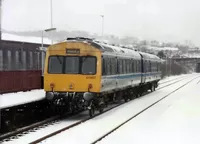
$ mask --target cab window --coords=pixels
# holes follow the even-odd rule
[[[53,74],[58,74],[62,73],[63,65],[63,56],[50,56],[49,59],[48,69],[48,73]]]

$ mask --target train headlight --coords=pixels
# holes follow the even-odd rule
[[[52,92],[46,92],[46,99],[50,101],[53,100],[54,96],[54,93]]]

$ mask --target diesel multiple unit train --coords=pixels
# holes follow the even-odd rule
[[[77,109],[84,108],[88,109],[90,117],[94,115],[95,110],[102,112],[105,107],[112,101],[118,101],[122,98],[126,101],[140,96],[145,92],[149,90],[154,91],[158,84],[158,82],[161,78],[161,59],[154,55],[136,51],[132,49],[120,47],[99,42],[92,39],[79,37],[75,38],[69,38],[65,41],[49,46],[46,52],[45,66],[44,71],[44,89],[46,92],[46,98],[53,106],[68,110],[72,112]]]

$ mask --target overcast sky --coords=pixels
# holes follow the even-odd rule
[[[192,40],[195,44],[200,44],[200,0],[53,0],[53,24],[55,28],[66,30],[84,30],[89,32],[101,34],[102,21],[100,14],[105,14],[104,25],[104,33],[109,34],[114,34],[119,36],[123,36],[127,35],[132,36],[136,36],[140,38],[164,40],[183,41],[187,39]],[[3,11],[2,28],[9,30],[38,30],[48,28],[50,27],[50,0],[4,0],[3,5]]]

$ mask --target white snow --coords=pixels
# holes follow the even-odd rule
[[[55,123],[54,124],[47,127],[36,130],[34,131],[36,132],[30,132],[27,134],[23,136],[22,136],[18,139],[11,141],[7,142],[3,142],[3,144],[26,144],[30,143],[39,138],[41,138],[45,135],[51,134],[51,133],[59,130],[67,126],[69,126],[75,123],[80,121],[82,119],[88,117],[86,113],[85,112],[77,116],[69,118],[65,120]]]
[[[107,144],[113,143],[148,144],[200,144],[200,139],[199,137],[200,133],[200,106],[199,101],[200,103],[199,88],[200,84],[197,84],[200,79],[200,77],[188,85],[173,94],[153,107],[129,122],[98,143]]]
[[[148,49],[156,51],[168,51],[166,50],[171,51],[179,51],[179,49],[175,47],[157,47],[151,46],[147,46],[147,50]]]
[[[14,41],[25,42],[34,43],[41,44],[42,42],[42,38],[40,37],[26,36],[19,36],[14,34],[2,33],[2,40]],[[47,38],[44,37],[43,39],[43,43],[46,44],[51,44],[51,40]]]
[[[185,53],[187,54],[183,54],[182,56],[190,58],[200,58],[200,53]]]
[[[141,57],[139,53],[134,50],[124,48],[116,46],[114,46],[106,44],[100,43],[100,45],[104,46],[102,47],[107,47],[111,49],[116,52],[118,53],[116,54],[120,54],[120,55],[125,53],[130,56],[134,57],[134,59],[141,59]]]
[[[18,105],[32,102],[41,100],[45,98],[45,93],[43,89],[41,90],[34,90],[26,92],[21,92],[5,94],[0,95],[0,109],[6,108]]]
[[[181,74],[181,75],[167,76],[163,78],[163,79],[159,81],[159,84],[166,83],[164,82],[175,80],[179,78],[185,77],[186,76],[190,76],[187,74]]]
[[[171,86],[161,89],[138,99],[132,101],[128,103],[110,111],[92,119],[73,128],[59,134],[43,141],[42,143],[49,143],[47,144],[54,143],[60,143],[58,144],[65,143],[71,143],[76,144],[80,143],[83,144],[87,144],[92,142],[113,128],[117,126],[132,116],[148,106],[171,92],[185,83],[189,81],[197,76],[197,74],[193,74],[190,78],[186,78],[186,79]],[[145,128],[152,128],[150,124],[149,127],[147,127],[147,125],[142,126]],[[128,131],[130,132],[126,135],[131,135],[133,138],[132,132]],[[118,141],[113,142],[117,144]],[[115,136],[113,139],[117,139]],[[117,137],[120,138],[120,136]]]

